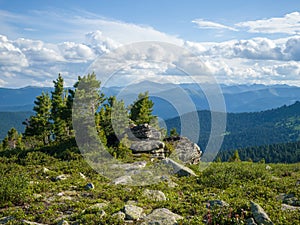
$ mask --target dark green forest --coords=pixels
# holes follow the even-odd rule
[[[300,102],[297,102],[289,106],[283,106],[279,108],[260,112],[246,113],[227,113],[227,123],[226,132],[224,135],[224,139],[221,150],[231,150],[248,147],[282,143],[295,142],[300,140]],[[198,145],[203,149],[205,149],[211,130],[210,124],[211,124],[211,112],[207,111],[198,111],[197,115],[191,113],[165,121],[167,126],[168,130],[174,127],[180,132],[181,128],[180,120],[187,121],[194,121],[196,116],[198,116],[200,123],[200,132],[199,137],[194,133],[196,129],[192,128],[193,124],[192,122],[187,136],[193,138],[199,139]],[[212,112],[212,113],[219,114],[218,112]]]

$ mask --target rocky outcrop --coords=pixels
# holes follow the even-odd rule
[[[274,224],[270,219],[267,214],[261,206],[256,203],[255,203],[251,201],[251,211],[255,220],[255,222],[259,224],[270,225],[274,225]]]
[[[142,124],[140,125],[132,125],[131,128],[127,129],[126,133],[128,137],[132,142],[130,148],[132,150],[133,154],[138,154],[145,153],[149,154],[153,157],[161,159],[165,157],[168,152],[165,148],[165,144],[161,140],[162,137],[161,132],[147,124]]]
[[[172,153],[171,157],[179,160],[186,164],[199,164],[202,153],[199,146],[191,141],[186,137],[175,136],[177,137],[173,137],[165,138],[164,141],[170,144],[174,147],[174,151]]]

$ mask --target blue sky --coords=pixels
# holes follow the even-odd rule
[[[107,1],[89,1],[68,0],[62,1],[38,0],[18,1],[0,0],[0,86],[7,87],[18,87],[30,85],[49,86],[60,72],[65,76],[66,85],[72,85],[78,75],[82,75],[96,58],[126,44],[144,41],[158,41],[170,43],[188,49],[199,56],[220,83],[232,84],[249,83],[277,84],[281,83],[300,86],[300,5],[298,0],[282,1],[261,0],[247,1],[236,0],[218,1],[214,0],[208,1],[193,0],[184,2],[179,0],[171,1],[153,0],[143,1],[129,0]],[[172,76],[176,82],[183,82],[178,77]],[[158,73],[165,73],[171,69],[166,68]],[[147,79],[147,75],[139,75],[139,78]]]

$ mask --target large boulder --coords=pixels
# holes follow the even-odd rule
[[[124,210],[125,215],[125,219],[130,220],[137,220],[141,217],[143,212],[143,208],[133,205],[125,205]]]
[[[162,191],[157,190],[153,190],[145,189],[143,192],[143,197],[144,197],[150,200],[155,201],[166,201],[167,199],[165,195]]]
[[[267,214],[261,206],[256,203],[251,201],[251,211],[255,220],[255,222],[259,224],[270,225],[274,225],[274,224],[268,216]]]
[[[135,141],[131,144],[130,148],[133,152],[134,153],[151,153],[153,151],[161,149],[164,149],[165,145],[164,142],[156,140],[150,140],[148,141]]]
[[[159,225],[176,225],[178,224],[177,220],[179,220],[183,219],[183,217],[177,214],[176,214],[165,208],[154,209],[150,214],[143,218],[144,222],[143,221],[142,225],[154,225],[152,224]]]
[[[174,146],[174,151],[171,156],[173,158],[178,159],[184,163],[187,164],[199,164],[202,153],[199,146],[195,143],[191,141],[186,137],[176,136],[178,137],[173,137],[165,138],[164,141]]]
[[[196,174],[189,168],[180,164],[169,158],[166,158],[162,160],[162,163],[169,167],[173,170],[173,174],[174,173],[181,177],[182,176],[196,176]]]

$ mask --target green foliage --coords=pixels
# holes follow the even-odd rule
[[[1,172],[0,173],[0,207],[23,204],[27,200],[28,196],[30,193],[28,185],[28,179],[22,174],[17,173],[15,169],[13,169],[13,165],[4,165],[0,163]]]
[[[6,137],[5,138],[2,143],[2,147],[4,150],[9,149],[14,149],[18,148],[19,149],[23,149],[24,147],[24,145],[22,141],[22,135],[18,133],[18,132],[15,128],[11,128],[8,132]]]
[[[149,99],[149,93],[147,92],[143,93],[140,93],[137,100],[130,106],[130,119],[136,123],[137,124],[141,124],[146,123],[150,124],[151,123],[157,119],[156,117],[152,115],[153,107],[154,104],[152,100]]]
[[[49,94],[42,93],[42,95],[36,97],[36,100],[34,101],[35,105],[33,109],[35,111],[35,115],[31,116],[28,121],[22,123],[27,126],[26,127],[24,135],[28,137],[33,137],[34,135],[36,139],[40,141],[45,145],[49,144],[50,139],[51,129],[51,124],[50,120],[51,116],[51,100]]]
[[[230,157],[228,161],[231,162],[240,162],[241,161],[239,155],[238,150],[235,150],[235,151],[231,158]]]
[[[177,132],[176,128],[172,128],[170,131],[170,136],[173,137],[179,136],[179,134]]]

